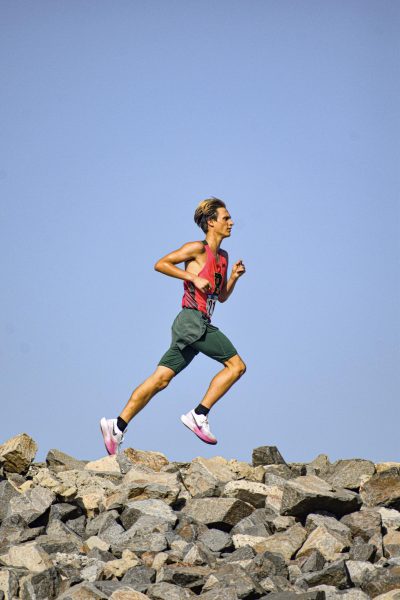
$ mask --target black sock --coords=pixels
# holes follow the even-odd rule
[[[117,426],[121,432],[125,432],[124,431],[127,427],[128,424],[120,417],[118,417],[117,420]]]
[[[202,414],[206,416],[207,416],[210,410],[210,409],[206,407],[201,404],[199,404],[194,410],[195,413],[199,415]]]

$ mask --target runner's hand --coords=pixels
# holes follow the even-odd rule
[[[197,289],[204,293],[207,293],[211,291],[211,285],[209,281],[207,279],[199,277],[196,277],[193,281],[194,284]]]
[[[245,272],[246,271],[245,266],[242,260],[239,260],[233,265],[232,270],[231,276],[235,279],[237,279],[242,276]]]

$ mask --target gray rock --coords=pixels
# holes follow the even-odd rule
[[[178,521],[174,529],[175,533],[188,542],[193,542],[203,533],[208,532],[208,527],[204,524],[197,521],[190,516],[185,514],[181,512],[182,513],[178,513]]]
[[[63,595],[58,596],[57,600],[106,600],[109,596],[96,587],[93,583],[84,582],[79,584],[78,584],[71,587],[62,594]]]
[[[308,469],[308,464],[306,463],[299,463],[295,462],[293,463],[289,463],[289,465],[288,465],[292,472],[295,478],[308,475],[310,473],[307,473]]]
[[[22,433],[6,441],[0,448],[0,463],[5,473],[13,473],[26,474],[35,457],[38,447],[35,441],[26,433]]]
[[[325,600],[325,592],[321,591],[311,591],[303,593],[289,592],[282,592],[272,593],[268,594],[268,598],[275,600]]]
[[[15,488],[9,481],[0,481],[0,522],[6,518],[8,511],[8,507],[9,503],[12,498],[20,496],[20,494]]]
[[[398,510],[385,508],[386,507],[382,507],[377,510],[381,516],[382,521],[382,525],[386,530],[391,529],[400,529],[400,513]]]
[[[352,546],[350,550],[349,556],[351,560],[362,561],[369,561],[373,562],[376,552],[376,546],[372,544],[367,543],[360,537],[356,537]]]
[[[253,482],[242,480],[237,481],[231,481],[226,484],[223,490],[222,496],[225,497],[236,498],[248,503],[255,507],[260,509],[265,507],[265,502],[269,489],[265,484],[257,482]]]
[[[60,575],[58,571],[55,567],[52,567],[47,570],[32,574],[22,578],[20,582],[20,587],[19,598],[22,600],[49,600],[57,598],[61,589],[62,584]]]
[[[288,579],[288,568],[285,561],[281,555],[267,551],[263,553],[256,555],[246,568],[246,572],[256,580],[260,582],[267,577],[274,576],[279,576]]]
[[[265,471],[264,478],[264,484],[266,475],[275,475],[287,480],[294,478],[300,475],[300,473],[296,474],[292,470],[288,465],[284,464],[275,464],[271,465],[262,465]]]
[[[192,499],[188,501],[182,512],[207,525],[218,529],[229,530],[242,519],[252,513],[254,509],[252,506],[240,500],[225,498],[206,498],[204,499]]]
[[[336,488],[345,488],[354,490],[358,490],[363,480],[372,476],[375,472],[375,467],[374,463],[368,460],[360,459],[352,459],[348,460],[339,460],[326,469],[326,471],[319,476]]]
[[[168,521],[173,527],[177,521],[177,516],[168,504],[158,499],[148,499],[146,500],[135,500],[128,502],[125,509],[121,515],[121,521],[125,529],[129,529],[138,519],[141,515],[147,515],[155,517],[161,521]]]
[[[308,573],[323,570],[325,563],[325,559],[323,555],[316,548],[308,555],[304,561],[301,566],[301,571],[304,573]]]
[[[249,561],[253,559],[255,552],[250,546],[244,546],[230,553],[225,553],[221,562],[226,564],[245,561]]]
[[[1,567],[0,572],[0,591],[7,600],[10,600],[17,597],[19,584],[19,579],[23,576],[29,572],[24,569],[18,570],[14,568]]]
[[[360,561],[346,560],[346,566],[350,580],[354,586],[360,586],[365,578],[366,575],[372,571],[375,571],[376,567],[370,563],[366,561]]]
[[[208,548],[214,552],[220,552],[225,550],[233,546],[232,541],[231,535],[217,529],[210,529],[205,532],[201,534],[198,539],[205,544]]]
[[[400,557],[400,531],[395,530],[391,529],[382,537],[384,552],[384,556],[388,558]]]
[[[231,564],[232,565],[225,565],[222,567],[213,571],[208,578],[203,588],[203,592],[219,589],[234,588],[239,599],[257,599],[263,596],[265,592],[259,583],[253,578],[240,566]]]
[[[205,594],[200,594],[199,598],[203,600],[238,600],[238,595],[237,597],[236,591],[234,587],[227,587],[229,588],[213,590],[203,593]]]
[[[286,463],[276,446],[262,446],[254,449],[252,453],[252,463],[254,467],[261,465],[281,464],[286,465]]]
[[[3,546],[8,546],[13,544],[17,544],[34,539],[46,531],[44,526],[32,528],[29,528],[23,518],[19,515],[16,515],[5,518],[0,527],[0,544]]]
[[[281,592],[290,593],[294,593],[297,591],[296,587],[292,584],[284,577],[276,575],[272,575],[267,577],[263,580],[260,583],[264,590],[270,593],[277,593]]]
[[[363,504],[368,507],[379,506],[400,510],[400,475],[391,471],[384,471],[374,475],[360,486],[360,494]]]
[[[188,469],[182,475],[183,482],[191,497],[196,498],[201,498],[215,496],[219,496],[221,488],[228,482],[236,478],[236,474],[230,469],[226,460],[220,457],[215,457],[208,459],[199,457],[193,460]]]
[[[83,470],[88,461],[79,460],[59,450],[55,449],[51,449],[48,453],[46,457],[46,464],[49,469],[55,473],[57,473],[72,470]]]
[[[376,509],[364,509],[347,515],[346,515],[341,518],[341,523],[342,523],[349,527],[354,537],[361,537],[364,541],[368,541],[377,531],[380,532],[381,526],[381,515]]]
[[[375,570],[367,574],[366,575],[360,587],[366,593],[373,598],[381,594],[383,594],[395,589],[400,589],[400,565],[391,565],[386,568],[380,567],[375,567]]]
[[[122,582],[125,584],[130,584],[136,590],[142,592],[146,592],[151,584],[155,583],[156,579],[156,570],[145,566],[137,566],[129,569],[122,578]]]
[[[86,526],[87,521],[86,516],[82,515],[81,516],[74,519],[70,519],[65,522],[66,526],[75,533],[82,538],[86,537],[85,536]]]
[[[357,493],[348,490],[340,489],[333,489],[328,483],[316,476],[309,475],[300,477],[287,481],[283,486],[279,486],[282,493],[279,509],[280,514],[285,515],[303,517],[309,513],[324,510],[328,511],[336,515],[341,516],[350,512],[354,512],[360,504],[360,499]]]
[[[347,537],[351,536],[351,530],[344,520],[339,520],[333,515],[325,511],[321,511],[325,514],[319,513],[311,513],[307,515],[305,525],[306,530],[309,534],[321,525],[325,526],[328,530],[336,532]]]
[[[207,566],[191,566],[169,565],[165,565],[157,572],[157,583],[165,582],[169,583],[190,589],[196,593],[200,593],[206,580],[211,573],[211,569]]]
[[[323,584],[328,585],[332,585],[340,589],[345,589],[349,584],[349,580],[344,560],[340,559],[325,566],[322,570],[310,573],[306,573],[297,579],[296,584],[300,584],[304,583],[311,587],[317,586]]]
[[[68,503],[58,502],[50,507],[49,518],[49,524],[54,520],[66,522],[68,520],[75,519],[82,515],[81,509],[75,505]]]
[[[256,509],[253,513],[239,521],[231,530],[231,535],[238,534],[242,534],[267,537],[273,533],[273,530],[267,519],[266,511],[263,509]]]
[[[126,536],[127,532],[121,536],[119,541],[111,546],[111,552],[117,556],[125,549],[129,549],[136,553],[147,552],[161,552],[167,549],[168,547],[167,541],[165,535],[161,533],[154,533],[142,532],[138,531],[131,535]]]
[[[117,510],[108,510],[87,521],[86,527],[85,534],[87,538],[93,536],[97,535],[102,532],[106,530],[117,523],[117,519],[119,519],[119,514]]]
[[[162,583],[157,583],[150,586],[149,587],[146,593],[152,600],[188,600],[193,599],[198,597],[194,593],[187,589],[165,582],[160,582]]]
[[[56,498],[55,494],[46,488],[39,486],[32,488],[24,495],[20,495],[17,497],[13,497],[10,499],[7,516],[18,515],[22,517],[27,524],[31,524],[45,513],[53,503]]]

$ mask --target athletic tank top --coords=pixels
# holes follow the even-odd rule
[[[184,281],[184,294],[182,300],[182,307],[197,309],[206,315],[210,321],[215,305],[223,285],[226,276],[227,266],[227,254],[220,249],[216,258],[205,239],[203,243],[205,247],[206,257],[206,261],[204,266],[198,274],[198,276],[208,280],[211,285],[211,289],[208,293],[202,292],[196,288],[192,281]]]

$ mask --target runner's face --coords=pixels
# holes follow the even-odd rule
[[[226,208],[221,207],[217,209],[217,219],[212,222],[215,233],[219,233],[224,237],[229,237],[231,234],[231,230],[234,224],[230,215]]]

